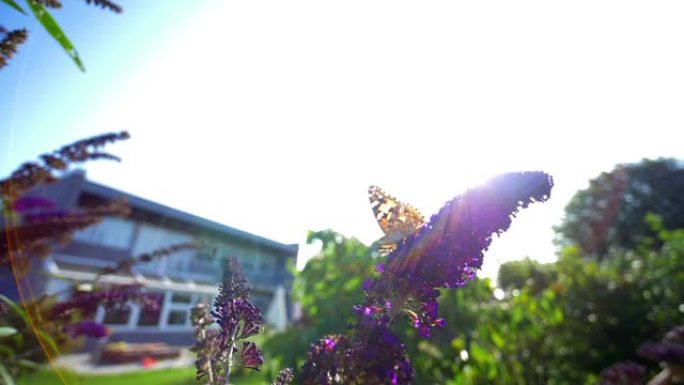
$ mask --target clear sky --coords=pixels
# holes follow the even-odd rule
[[[381,235],[367,200],[367,186],[376,183],[429,216],[454,195],[502,171],[547,170],[557,182],[549,203],[534,205],[519,215],[511,230],[496,240],[486,257],[484,274],[493,276],[500,262],[528,256],[544,261],[554,260],[552,225],[559,222],[565,203],[593,177],[619,163],[661,156],[684,157],[683,135],[684,117],[684,2],[588,1],[559,2],[537,1],[346,1],[294,0],[194,1],[122,1],[125,12],[120,16],[72,1],[55,14],[83,58],[88,71],[83,75],[38,24],[0,5],[0,23],[8,29],[27,26],[31,33],[28,44],[0,75],[0,173],[6,175],[21,162],[73,140],[109,131],[129,130],[133,138],[110,149],[125,159],[121,164],[94,164],[86,169],[90,178],[137,195],[285,243],[302,243],[307,229],[331,228],[369,243]]]

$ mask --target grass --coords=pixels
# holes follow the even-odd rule
[[[179,369],[172,369],[150,370],[118,374],[98,375],[81,375],[66,371],[59,371],[65,382],[61,381],[59,376],[52,370],[45,369],[24,377],[18,379],[17,385],[199,385],[201,382],[195,380],[195,368],[183,368]],[[262,385],[266,383],[262,375],[258,373],[252,373],[241,377],[231,378],[231,383],[237,385]]]

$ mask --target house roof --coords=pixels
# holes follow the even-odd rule
[[[124,197],[131,208],[150,213],[175,220],[193,227],[199,228],[249,244],[272,249],[289,257],[297,255],[298,249],[298,244],[285,244],[222,224],[179,210],[164,205],[97,183],[84,179],[81,186],[81,191],[99,197],[107,199],[113,199]]]

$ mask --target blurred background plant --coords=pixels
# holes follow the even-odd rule
[[[124,305],[129,301],[135,301],[145,308],[159,307],[159,299],[156,295],[144,294],[137,285],[101,285],[98,281],[101,276],[123,271],[129,271],[133,263],[142,263],[165,257],[181,250],[199,248],[197,244],[189,243],[173,245],[137,256],[132,260],[122,260],[115,266],[101,269],[92,281],[77,282],[64,293],[33,293],[27,274],[30,269],[52,253],[54,249],[68,242],[74,232],[99,223],[106,216],[125,216],[129,211],[124,201],[107,202],[83,209],[68,211],[58,209],[56,203],[34,194],[43,185],[56,182],[72,165],[99,159],[119,160],[115,156],[101,150],[104,145],[129,138],[128,132],[120,132],[81,140],[40,156],[40,161],[24,163],[7,178],[0,180],[0,196],[3,214],[2,223],[4,235],[0,240],[0,267],[11,270],[17,285],[21,303],[17,303],[0,294],[0,382],[9,385],[14,384],[14,378],[35,370],[42,363],[70,350],[81,342],[77,337],[102,338],[110,334],[110,329],[92,320],[98,307],[113,309]],[[60,294],[71,294],[68,299],[59,301]]]

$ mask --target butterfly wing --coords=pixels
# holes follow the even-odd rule
[[[424,218],[417,209],[396,199],[385,192],[380,188],[372,185],[369,189],[369,198],[374,215],[378,223],[385,235],[380,241],[381,246],[378,252],[382,255],[386,255],[396,248],[396,244],[408,236],[414,233],[418,228],[424,224]]]

